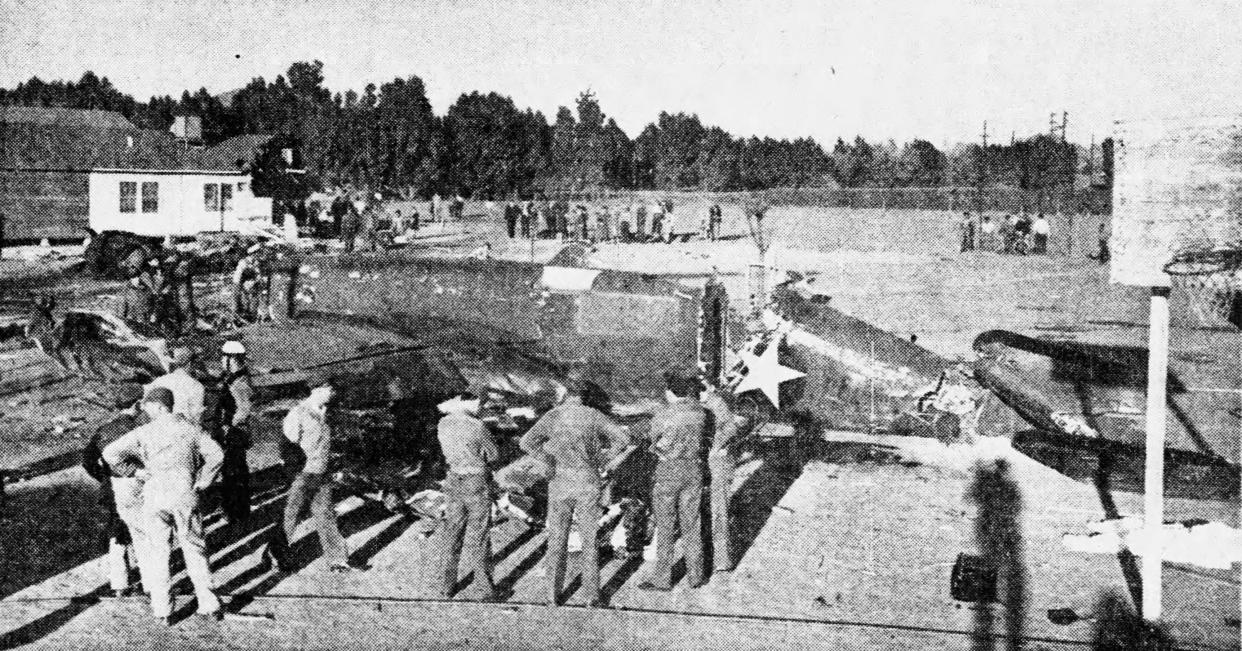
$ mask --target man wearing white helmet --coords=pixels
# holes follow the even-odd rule
[[[217,387],[218,396],[215,413],[215,438],[223,449],[224,455],[221,476],[221,508],[230,523],[243,521],[250,515],[250,473],[247,461],[247,451],[251,446],[249,419],[252,409],[253,388],[246,359],[246,349],[240,340],[228,340],[221,346],[221,374]]]

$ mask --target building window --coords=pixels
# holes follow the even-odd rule
[[[132,213],[136,212],[137,182],[123,181],[119,183],[120,193],[120,200],[119,211],[122,213]]]
[[[223,212],[232,210],[233,187],[231,183],[209,183],[204,185],[204,204],[206,212]]]
[[[243,182],[238,182],[237,185],[237,190],[239,193],[245,191],[246,184]]]
[[[208,183],[203,185],[204,191],[204,209],[208,212],[215,212],[219,210],[219,185],[212,183]]]
[[[158,182],[143,182],[141,187],[142,193],[142,213],[157,213],[159,205],[158,198]]]

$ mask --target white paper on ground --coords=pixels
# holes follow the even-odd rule
[[[1219,522],[1209,522],[1188,527],[1180,523],[1165,524],[1158,533],[1163,537],[1162,556],[1165,561],[1188,564],[1215,569],[1229,569],[1234,562],[1242,562],[1242,532]],[[1065,534],[1062,539],[1065,549],[1082,553],[1103,553],[1114,554],[1124,548],[1139,556],[1144,556],[1152,549],[1156,538],[1144,528],[1142,519],[1133,515],[1118,519],[1100,521],[1088,524],[1091,534]]]

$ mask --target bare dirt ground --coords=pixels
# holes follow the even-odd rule
[[[780,445],[757,447],[745,455],[733,484],[738,568],[695,591],[680,585],[670,594],[649,594],[636,588],[651,566],[638,560],[606,557],[602,578],[614,609],[543,608],[545,536],[512,521],[493,530],[496,579],[513,593],[503,606],[430,600],[436,537],[426,538],[430,523],[405,521],[351,497],[338,506],[354,558],[374,565],[369,573],[345,577],[322,573],[312,544],[303,543],[304,568],[282,580],[260,563],[259,542],[282,501],[277,472],[262,473],[253,526],[235,531],[212,518],[210,539],[217,584],[240,613],[274,616],[273,620],[206,623],[189,617],[169,631],[153,624],[142,599],[102,600],[91,596],[104,582],[101,526],[93,483],[74,467],[10,487],[9,516],[0,529],[4,572],[0,579],[0,650],[29,644],[34,648],[184,647],[189,648],[737,648],[972,648],[972,636],[1004,633],[1002,609],[956,602],[949,596],[949,574],[958,552],[978,553],[977,524],[990,507],[966,498],[983,462],[1007,459],[1019,500],[1001,506],[1017,518],[1024,589],[1014,608],[1028,649],[1089,647],[1097,627],[1090,619],[1062,626],[1049,621],[1048,610],[1066,607],[1089,619],[1107,594],[1132,602],[1135,557],[1068,552],[1060,538],[1104,517],[1142,513],[1141,497],[1073,480],[1018,453],[1002,438],[949,447],[933,441],[829,432],[800,467]],[[776,207],[768,215],[778,235],[777,263],[814,276],[835,306],[949,357],[970,357],[970,341],[983,330],[1003,328],[1037,336],[1140,343],[1146,339],[1145,295],[1107,284],[1106,269],[1086,258],[1080,241],[1073,255],[1027,258],[981,253],[959,254],[955,220],[945,213],[819,210]],[[601,266],[665,274],[700,283],[716,267],[739,308],[746,306],[746,267],[755,259],[739,214],[726,208],[726,241],[667,244],[603,244],[594,255]],[[1165,563],[1166,626],[1183,648],[1238,648],[1238,573]],[[1236,389],[1238,340],[1228,333],[1193,329],[1191,319],[1179,319],[1173,345],[1210,385]],[[509,243],[495,236],[495,219],[469,225],[504,258],[545,261],[558,249],[554,242]],[[1168,519],[1202,518],[1237,525],[1238,504],[1182,498],[1168,503]],[[273,463],[274,418],[267,418],[251,461],[257,469]],[[434,253],[452,256],[471,247],[445,245]],[[1074,227],[1091,237],[1096,226],[1083,220]],[[36,420],[59,412],[47,402]],[[1236,429],[1216,436],[1236,440]],[[685,202],[677,210],[705,209]]]

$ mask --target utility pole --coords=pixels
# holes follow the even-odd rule
[[[1065,194],[1066,184],[1072,193],[1074,170],[1065,156],[1065,148],[1061,147],[1054,160],[1049,162],[1053,169],[1047,170],[1053,177],[1053,184],[1058,197]],[[1066,135],[1068,119],[1068,114],[1065,110],[1061,112],[1059,124],[1056,111],[1049,113],[1049,136],[1054,143],[1059,142],[1063,146],[1066,142]],[[1057,201],[1054,207],[1055,212],[1060,212],[1060,201]]]
[[[987,183],[988,163],[988,141],[987,122],[985,119],[983,126],[981,137],[982,142],[979,166],[979,172],[976,211],[981,214],[983,212],[984,194],[984,189]]]
[[[1095,186],[1094,167],[1095,137],[1092,133],[1090,144],[1088,161],[1087,162],[1086,169],[1088,180],[1088,186],[1091,187]]]

